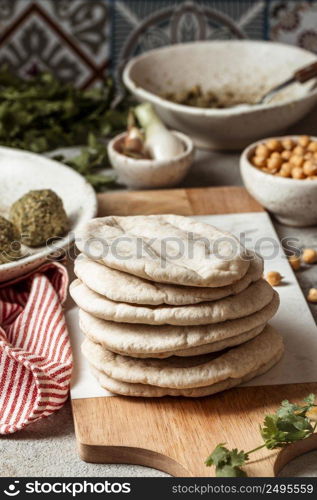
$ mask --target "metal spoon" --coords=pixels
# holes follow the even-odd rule
[[[317,77],[317,62],[315,62],[298,70],[294,73],[292,77],[280,84],[275,87],[265,94],[261,99],[256,102],[256,104],[264,104],[268,102],[279,92],[290,85],[297,82],[302,84],[308,81],[313,78]]]

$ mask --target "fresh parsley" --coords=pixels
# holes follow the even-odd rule
[[[115,94],[114,82],[108,78],[99,87],[86,90],[75,88],[72,84],[61,82],[48,73],[41,73],[29,79],[23,79],[11,73],[6,67],[1,67],[0,72],[0,145],[28,150],[37,153],[41,153],[64,147],[87,145],[78,157],[66,163],[82,174],[98,189],[113,184],[113,178],[101,175],[97,170],[109,166],[105,144],[101,142],[92,146],[90,141],[92,137],[104,139],[126,128],[129,105],[123,98],[114,110],[112,105]]]
[[[216,477],[242,477],[248,475],[241,467],[247,463],[251,454],[263,448],[272,449],[284,447],[286,445],[308,437],[314,433],[317,423],[313,425],[311,421],[316,421],[316,412],[315,395],[311,394],[305,398],[302,405],[293,404],[286,400],[282,401],[280,408],[272,415],[265,416],[263,426],[260,426],[260,433],[265,443],[250,451],[246,452],[235,449],[230,450],[225,447],[225,443],[218,444],[205,462],[206,466],[216,466]]]

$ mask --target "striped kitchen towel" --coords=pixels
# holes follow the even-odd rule
[[[13,433],[61,408],[67,399],[69,390],[72,366],[72,353],[62,306],[67,296],[68,278],[66,268],[61,263],[49,262],[28,275],[0,286],[0,434]]]

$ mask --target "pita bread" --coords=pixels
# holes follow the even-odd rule
[[[217,352],[244,343],[258,335],[263,331],[266,325],[264,324],[254,329],[236,336],[228,338],[222,341],[215,342],[211,344],[207,344],[177,351],[168,351],[166,352],[146,354],[142,353],[133,353],[116,349],[111,349],[114,353],[137,358],[146,358],[165,359],[173,356],[184,357],[196,356],[206,354]],[[93,335],[86,335],[87,338],[93,342],[96,342]],[[107,348],[103,344],[99,343],[102,347]]]
[[[134,357],[155,357],[160,358],[174,356],[185,356],[217,351],[243,342],[246,334],[250,334],[250,338],[261,332],[266,324],[275,314],[279,305],[279,296],[275,291],[272,301],[261,310],[247,317],[211,325],[195,326],[171,326],[167,325],[159,326],[140,325],[127,323],[123,324],[107,321],[96,318],[81,309],[79,313],[79,325],[84,334],[92,341],[100,344],[105,348],[114,352],[128,355]],[[194,349],[203,349],[206,345],[207,351],[198,351]]]
[[[173,285],[156,283],[108,267],[100,263],[93,261],[81,253],[76,259],[74,269],[76,275],[88,288],[113,301],[139,304],[146,305],[159,305],[164,304],[181,306],[198,303],[206,301],[214,301],[231,295],[235,295],[246,289],[251,283],[260,279],[263,272],[263,259],[255,254],[250,262],[250,266],[245,276],[231,285],[218,288],[202,287],[186,287],[178,285]]]
[[[186,389],[209,386],[232,379],[242,380],[251,373],[255,373],[281,354],[283,350],[283,341],[281,335],[275,331],[272,327],[267,325],[263,332],[253,339],[239,346],[228,350],[217,355],[213,354],[183,358],[172,357],[166,360],[150,359],[138,359],[120,355],[107,350],[85,338],[82,348],[82,352],[88,360],[96,369],[105,373],[108,377],[125,382],[177,389]]]
[[[136,397],[156,397],[171,396],[194,397],[203,397],[215,394],[246,382],[270,370],[280,359],[284,351],[280,351],[267,363],[262,365],[259,369],[249,373],[249,374],[242,378],[231,379],[208,386],[198,388],[184,389],[174,389],[157,387],[144,384],[133,384],[116,380],[106,375],[105,373],[98,370],[91,365],[91,370],[101,386],[105,389],[115,394]]]
[[[235,237],[208,224],[197,222],[189,218],[175,215],[149,215],[147,216],[130,216],[124,217],[112,216],[94,219],[79,229],[76,235],[76,244],[80,251],[93,260],[101,261],[108,266],[155,282],[179,284],[189,286],[219,287],[229,285],[240,279],[246,274],[250,263],[245,254],[245,250]]]
[[[179,325],[199,325],[222,322],[228,320],[240,318],[250,315],[260,310],[271,302],[274,292],[272,287],[264,280],[260,279],[239,294],[212,302],[205,302],[198,304],[187,306],[171,306],[167,305],[155,306],[142,306],[138,305],[114,302],[92,291],[77,279],[70,285],[70,294],[78,306],[85,311],[101,319],[123,323],[134,323],[160,325],[164,324]]]

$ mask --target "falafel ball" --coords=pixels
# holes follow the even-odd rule
[[[31,247],[38,247],[43,245],[49,240],[64,235],[67,231],[69,227],[69,223],[67,215],[64,209],[62,200],[55,192],[49,189],[42,190],[32,190],[23,196],[12,205],[10,212],[10,219],[17,227],[21,234],[21,239],[24,244]]]
[[[0,264],[4,264],[15,260],[21,257],[20,235],[17,227],[8,220],[1,216],[0,217]]]

